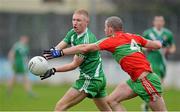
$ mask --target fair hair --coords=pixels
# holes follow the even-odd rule
[[[82,9],[78,9],[80,10],[77,10],[73,13],[75,14],[79,14],[85,16],[89,22],[89,14],[86,10]]]

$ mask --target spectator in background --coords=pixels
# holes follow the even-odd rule
[[[173,54],[176,50],[176,48],[172,32],[166,28],[164,27],[165,23],[164,17],[162,16],[155,16],[153,20],[153,27],[148,29],[144,31],[143,35],[146,39],[155,40],[159,40],[163,42],[163,48],[159,49],[160,50],[155,50],[147,49],[146,51],[147,58],[150,62],[152,68],[155,73],[160,77],[162,82],[163,82],[166,74],[166,59],[169,54]],[[147,111],[149,106],[145,105],[144,108],[145,111]]]
[[[28,70],[27,67],[28,55],[29,51],[28,46],[29,38],[25,35],[24,35],[20,37],[19,41],[15,43],[11,49],[8,54],[8,58],[12,65],[12,67],[14,74],[8,82],[8,94],[11,94],[12,92],[13,87],[17,79],[17,78],[21,77],[23,79],[24,87],[27,92],[30,96],[34,96],[34,95],[32,91],[30,81],[29,82],[27,74]]]

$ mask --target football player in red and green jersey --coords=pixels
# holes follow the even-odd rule
[[[108,98],[108,102],[112,109],[112,110],[117,111],[123,111],[124,109],[123,107],[119,105],[119,103],[125,100],[133,98],[137,96],[140,96],[143,100],[149,104],[150,108],[154,111],[166,111],[166,108],[165,103],[162,96],[161,95],[162,91],[160,78],[154,73],[152,71],[150,65],[145,56],[141,51],[141,47],[145,47],[151,49],[158,49],[162,47],[161,41],[157,41],[147,40],[139,36],[132,34],[123,32],[122,21],[119,17],[113,16],[108,18],[107,18],[105,22],[105,33],[108,37],[108,38],[103,39],[96,43],[90,44],[86,44],[61,50],[62,55],[74,54],[79,52],[84,53],[90,52],[98,50],[106,50],[112,53],[112,54],[114,58],[120,65],[124,71],[128,73],[128,74],[131,78],[125,83],[120,83],[115,89],[109,96]]]

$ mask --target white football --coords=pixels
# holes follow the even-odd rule
[[[28,68],[32,74],[39,76],[40,76],[47,72],[48,68],[48,62],[44,57],[40,56],[36,56],[34,57],[30,60],[28,64]]]

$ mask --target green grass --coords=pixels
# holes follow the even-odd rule
[[[5,111],[3,110],[10,111],[14,110],[19,111],[24,111],[22,110],[31,111],[50,111],[54,110],[54,107],[57,101],[63,96],[65,92],[69,89],[70,85],[61,85],[55,86],[44,84],[34,84],[33,89],[36,93],[37,94],[37,98],[33,98],[26,93],[21,85],[15,85],[15,87],[13,93],[10,95],[7,94],[7,89],[5,85],[6,84],[0,84],[0,111]],[[173,111],[175,111],[180,110],[180,90],[174,89],[175,88],[164,89],[164,94],[163,94],[168,110]],[[96,111],[97,109],[91,99],[86,98],[86,99],[82,101],[82,102],[75,106],[70,109],[72,111],[79,111],[79,110],[83,111],[87,110],[88,111]],[[134,110],[138,111],[140,110],[140,106],[143,101],[138,97],[131,100],[123,102],[123,104],[127,109],[128,110]],[[110,93],[114,88],[115,87],[108,87],[108,93]]]

